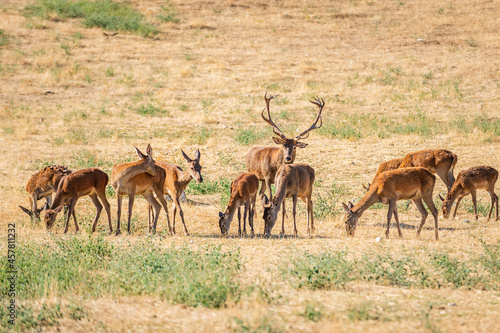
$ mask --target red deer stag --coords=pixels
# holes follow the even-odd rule
[[[166,176],[165,170],[156,165],[152,155],[153,151],[148,143],[147,150],[147,155],[145,155],[135,147],[137,154],[141,160],[135,162],[123,163],[115,165],[112,169],[111,176],[111,184],[117,194],[117,226],[116,235],[121,234],[120,225],[122,201],[122,197],[126,194],[129,198],[128,223],[127,232],[130,233],[130,224],[133,208],[135,195],[143,195],[151,206],[152,205],[155,211],[155,215],[153,223],[153,231],[156,231],[157,222],[162,205],[167,215],[167,221],[170,232],[171,228],[168,213],[167,205],[164,198],[164,184]],[[155,199],[153,192],[155,193],[160,203]]]
[[[277,170],[284,164],[290,164],[294,162],[296,155],[296,147],[305,148],[307,144],[299,141],[308,137],[310,131],[321,127],[322,123],[321,114],[325,104],[324,101],[317,98],[311,102],[319,107],[319,111],[315,121],[309,128],[292,139],[288,139],[271,119],[269,103],[278,95],[267,97],[267,92],[265,97],[266,106],[262,111],[261,115],[264,120],[271,125],[274,133],[277,137],[273,137],[274,142],[282,147],[254,147],[247,153],[246,160],[247,170],[256,174],[257,178],[263,183],[259,194],[263,195],[267,186],[269,193],[269,198],[272,199],[272,192],[271,185],[274,181]],[[265,110],[267,110],[267,119],[264,115]],[[321,123],[317,126],[319,120]]]
[[[26,190],[30,197],[30,209],[20,206],[19,207],[32,218],[40,219],[39,214],[44,208],[49,208],[52,202],[52,193],[56,192],[57,189],[60,182],[63,177],[71,173],[65,166],[57,165],[51,165],[33,175],[29,180],[26,186]],[[37,201],[43,199],[44,197],[47,203],[39,209],[37,207]]]
[[[243,226],[243,234],[246,234],[246,222],[247,214],[252,237],[254,234],[253,220],[255,209],[256,198],[259,185],[259,181],[254,173],[243,173],[236,178],[231,184],[231,197],[226,210],[225,213],[219,212],[219,225],[222,235],[227,235],[236,209],[238,210],[238,219],[239,223],[238,234],[240,236],[242,235],[241,228],[241,213],[240,208],[244,205]]]
[[[88,195],[91,199],[96,208],[96,214],[93,221],[92,228],[92,232],[95,232],[102,208],[102,204],[105,207],[108,219],[110,233],[112,233],[112,227],[110,205],[106,198],[106,187],[108,183],[108,175],[104,172],[96,168],[88,168],[71,173],[64,177],[59,184],[54,200],[53,206],[46,210],[44,219],[48,231],[53,225],[57,215],[65,205],[69,205],[69,210],[67,216],[64,232],[67,234],[70,217],[73,216],[76,232],[78,232],[79,228],[76,220],[75,209],[76,202],[80,197]]]
[[[453,173],[454,168],[458,160],[457,155],[448,150],[440,149],[430,149],[428,150],[423,150],[407,154],[404,158],[399,168],[416,167],[422,167],[427,169],[433,174],[437,174],[443,181],[446,185],[449,192],[455,180]]]
[[[345,219],[346,230],[348,235],[353,236],[359,219],[365,210],[374,204],[379,202],[390,205],[387,216],[387,224],[386,237],[388,237],[391,218],[394,213],[399,236],[402,237],[396,204],[398,200],[412,200],[422,216],[421,223],[417,231],[417,236],[419,236],[428,214],[422,202],[422,198],[430,210],[435,220],[435,237],[438,241],[438,211],[432,200],[432,196],[435,183],[435,176],[426,169],[420,167],[399,169],[381,173],[371,185],[369,190],[361,200],[354,206],[350,201],[347,205],[343,203],[343,207],[346,212]]]
[[[307,209],[307,231],[308,235],[314,231],[313,212],[313,203],[311,199],[314,180],[315,180],[315,172],[313,168],[306,164],[299,163],[295,164],[285,164],[280,167],[276,174],[275,182],[276,186],[276,196],[270,202],[264,194],[264,213],[263,217],[265,224],[265,228],[264,233],[269,236],[275,224],[281,204],[283,205],[282,224],[282,233],[284,236],[285,198],[292,197],[293,201],[293,209],[294,233],[297,237],[296,218],[296,210],[297,198],[300,197],[306,203]]]
[[[200,183],[204,180],[201,174],[202,167],[200,164],[200,152],[198,149],[195,153],[195,158],[191,159],[181,150],[184,158],[189,165],[187,169],[184,172],[179,166],[161,161],[156,162],[157,166],[161,167],[166,173],[164,185],[164,191],[170,195],[172,199],[174,207],[173,212],[173,233],[176,234],[175,227],[177,209],[179,209],[179,213],[183,224],[186,235],[189,235],[186,225],[185,226],[184,214],[179,202],[179,198],[193,178]],[[150,206],[148,211],[150,211],[151,206]]]
[[[475,219],[478,220],[478,216],[476,204],[476,191],[479,189],[485,189],[490,194],[491,200],[491,205],[487,220],[490,220],[493,209],[496,204],[496,221],[499,220],[498,196],[494,193],[495,184],[498,178],[498,171],[492,167],[486,166],[477,166],[460,172],[450,191],[448,193],[446,199],[439,196],[443,202],[442,211],[445,218],[449,217],[454,201],[457,200],[453,216],[455,219],[458,207],[463,197],[467,196],[469,194],[471,195],[474,207]]]

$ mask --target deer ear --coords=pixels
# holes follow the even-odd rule
[[[153,158],[153,150],[150,144],[148,144],[147,149],[146,151],[149,157]]]
[[[343,208],[346,212],[347,213],[351,212],[350,211],[349,207],[344,203],[343,204],[342,202]]]
[[[63,205],[60,206],[54,209],[55,212],[58,213],[63,209]]]
[[[296,145],[298,148],[304,148],[308,146],[308,144],[306,143],[301,142],[297,142]]]
[[[181,151],[183,156],[188,163],[190,163],[192,161],[182,149]]]
[[[351,209],[355,206],[353,204],[350,200],[348,203],[348,208]]]
[[[287,141],[281,138],[274,137],[272,138],[275,143],[279,145],[284,145],[286,142]]]
[[[195,153],[195,160],[199,162],[201,155],[199,149],[197,149]]]
[[[147,156],[148,155],[144,155],[138,148],[134,146],[135,149],[138,156],[138,157],[142,159],[142,158],[146,158]]]
[[[444,202],[445,200],[439,193],[438,195],[439,199]]]
[[[269,201],[268,197],[264,194],[262,196],[262,202],[264,207],[268,206],[269,202]]]
[[[39,213],[45,209],[48,209],[49,207],[48,203],[46,201],[45,203],[41,208],[37,209],[38,214]]]
[[[24,207],[20,206],[19,206],[22,210],[22,211],[31,216],[32,214],[32,212],[28,209]]]

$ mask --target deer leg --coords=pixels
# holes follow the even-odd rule
[[[52,204],[52,195],[50,194],[46,196],[45,199],[47,204],[47,208],[50,208]]]
[[[432,199],[432,194],[431,192],[429,196],[424,196],[423,199],[430,211],[434,218],[435,224],[435,239],[437,240],[439,239],[438,232],[438,211],[434,204],[433,200]]]
[[[453,218],[454,219],[457,213],[458,207],[460,203],[464,196],[459,196],[457,200],[453,215],[452,219]]]
[[[394,199],[390,201],[389,202],[389,207],[387,217],[387,221],[386,238],[390,237],[389,236],[389,232],[391,219],[396,206],[396,200]]]
[[[398,213],[397,205],[396,203],[395,209],[394,207],[393,214],[395,219],[399,237],[402,238],[403,236],[403,235],[400,228]]]
[[[284,198],[282,204],[282,229],[281,233],[283,237],[285,234],[285,219],[286,211],[285,206],[286,198]]]
[[[488,190],[487,190],[490,195],[491,201],[490,209],[488,215],[488,221],[490,220],[495,204],[496,200],[496,196],[494,192],[494,189],[488,188]]]
[[[241,211],[240,207],[237,208],[238,214],[238,236],[240,237],[242,236],[241,221]]]
[[[272,198],[272,189],[270,180],[266,178],[265,183],[266,181],[266,187],[268,188],[269,194],[269,199],[271,202]]]
[[[135,193],[133,193],[129,195],[129,199],[128,216],[127,233],[130,234],[131,217],[132,217],[133,208],[135,197]]]
[[[71,215],[74,209],[76,202],[75,198],[70,201],[69,208],[69,212],[67,216],[66,221],[64,232],[65,233],[67,233],[69,225],[69,221],[71,217]],[[75,222],[76,224],[76,219]]]
[[[420,198],[416,199],[413,199],[413,201],[415,205],[420,213],[422,218],[418,229],[417,230],[417,237],[420,237],[420,233],[425,223],[428,213],[424,206],[423,207],[422,199]]]
[[[98,221],[103,207],[101,203],[99,201],[96,193],[92,194],[91,193],[90,197],[92,201],[96,208],[96,214],[93,221],[92,228],[92,232],[95,232]]]
[[[309,212],[311,223],[311,232],[313,233],[315,232],[314,223],[314,219],[313,208],[312,195],[308,200]]]
[[[33,218],[40,220],[40,217],[38,213],[37,215],[37,195],[38,194],[34,193],[33,194],[31,197],[31,209],[32,213],[31,218],[33,221]]]
[[[111,214],[110,205],[106,197],[105,190],[104,188],[103,190],[97,191],[97,195],[101,202],[103,204],[107,214],[108,218],[109,229],[110,235],[113,231],[112,225]]]
[[[476,222],[478,220],[477,205],[477,200],[475,187],[470,190],[470,193],[472,198],[474,209],[475,218]]]
[[[118,235],[121,233],[120,228],[121,209],[122,207],[122,195],[121,195],[117,193],[117,224],[116,235]]]
[[[249,206],[250,204],[248,200],[247,202],[245,202],[243,218],[243,233],[246,237],[246,230],[247,214],[249,215]]]
[[[73,207],[73,209],[72,214],[75,225],[75,233],[76,235],[79,231],[79,227],[77,223],[75,209],[75,207]],[[76,201],[75,199],[75,203],[76,205]]]
[[[254,228],[253,221],[255,210],[255,203],[256,199],[255,195],[252,199],[251,197],[250,206],[249,219],[249,223],[251,230],[251,236],[254,236]]]
[[[176,198],[174,201],[175,204],[174,209],[178,207],[179,209],[179,214],[181,218],[181,220],[183,224],[184,230],[186,235],[189,235],[189,233],[186,226],[185,222],[184,215],[182,208],[179,203],[179,196],[176,196]],[[175,211],[174,213],[174,219],[175,217]]]
[[[150,233],[152,229],[151,221],[152,219],[152,213],[153,215],[152,208],[151,203],[150,205],[148,201],[148,229]]]
[[[162,192],[161,188],[155,188],[154,190],[159,201],[163,207],[166,213],[167,218],[167,222],[170,234],[171,232],[172,234],[172,229],[170,223],[168,209],[167,203],[163,194],[163,190]],[[156,225],[153,226],[154,231],[156,231]]]
[[[149,209],[154,210],[153,225],[155,227],[151,230],[150,226],[148,225],[150,233],[152,231],[154,231],[152,232],[156,231],[156,224],[161,210],[161,206],[158,202],[154,197],[153,193],[149,191],[150,192],[147,192],[143,193],[144,198],[148,201],[149,205]]]
[[[294,227],[294,232],[295,236],[299,235],[296,227],[296,211],[297,199],[297,195],[294,195],[293,198],[293,212],[292,210],[293,215]],[[286,199],[282,200],[285,201],[285,200]]]
[[[499,206],[498,208],[499,203],[499,199],[497,195],[495,194],[496,210],[496,219],[494,220],[499,221]]]

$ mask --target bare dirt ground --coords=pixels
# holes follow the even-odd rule
[[[297,162],[309,163],[316,169],[315,201],[325,198],[334,188],[343,190],[328,203],[335,213],[316,219],[315,237],[306,237],[305,206],[299,201],[298,238],[221,238],[217,222],[221,194],[192,195],[188,198],[205,205],[183,204],[190,236],[179,234],[161,239],[161,246],[182,245],[195,248],[218,243],[230,251],[239,249],[244,263],[240,278],[245,283],[274,284],[274,293],[284,298],[271,303],[252,297],[222,309],[193,308],[172,304],[155,297],[98,298],[85,301],[86,317],[79,322],[65,318],[57,328],[66,331],[246,331],[270,329],[285,331],[314,332],[462,331],[467,332],[500,332],[499,291],[460,288],[420,289],[387,287],[358,282],[344,290],[324,291],[296,290],[280,278],[274,267],[299,251],[319,252],[348,249],[354,257],[369,253],[399,253],[403,251],[445,251],[454,257],[470,257],[482,251],[479,239],[495,244],[500,238],[500,223],[481,216],[478,222],[462,207],[456,220],[448,221],[440,217],[440,241],[433,241],[433,224],[429,218],[419,240],[414,233],[421,217],[413,206],[398,215],[404,226],[404,239],[397,238],[395,229],[391,229],[391,237],[376,243],[375,238],[384,235],[386,208],[368,210],[361,218],[356,237],[347,239],[342,221],[341,202],[363,197],[361,184],[370,182],[380,162],[420,149],[445,148],[459,155],[455,175],[462,169],[484,164],[500,169],[500,138],[498,132],[483,129],[475,119],[486,119],[486,123],[497,124],[500,116],[500,4],[494,1],[429,2],[425,1],[172,1],[179,23],[162,23],[154,19],[166,1],[129,1],[151,21],[159,26],[160,33],[151,39],[120,31],[115,37],[104,36],[102,29],[84,27],[78,19],[23,17],[23,10],[30,1],[2,1],[0,5],[0,29],[9,36],[9,44],[0,47],[0,202],[0,235],[5,241],[7,223],[16,222],[17,241],[45,242],[49,237],[42,224],[32,224],[17,206],[29,204],[24,187],[30,176],[48,164],[63,164],[75,169],[95,165],[109,172],[113,164],[135,159],[133,145],[143,150],[150,142],[157,158],[186,167],[180,149],[192,156],[200,148],[204,179],[234,178],[245,170],[244,155],[254,145],[272,145],[271,132],[260,116],[265,91],[282,94],[271,108],[284,132],[291,136],[309,126],[318,110],[307,101],[314,97],[325,98],[324,124],[349,124],[349,119],[364,116],[396,126],[419,114],[425,114],[424,125],[430,128],[465,121],[469,127],[464,133],[458,126],[428,134],[420,132],[379,134],[363,127],[363,119],[350,126],[362,134],[344,138],[315,130],[306,141],[310,146],[297,152]],[[146,200],[136,198],[133,235],[105,236],[111,242],[139,240],[147,234]],[[369,304],[391,319],[351,320],[348,309],[361,304]],[[85,238],[94,211],[89,198],[82,198],[76,206]],[[309,301],[323,306],[324,316],[319,322],[310,321],[299,315]],[[163,111],[155,116],[140,115],[136,110],[151,104]],[[247,129],[258,138],[248,144],[236,138]],[[262,210],[258,207],[256,217],[257,234],[263,233]],[[480,203],[489,208],[489,198],[484,190],[479,196]],[[166,218],[161,214],[158,231],[166,234]],[[447,191],[438,178],[434,195]],[[62,238],[63,223],[59,220],[54,232]],[[116,216],[116,196],[110,198],[114,221]],[[287,234],[291,234],[292,226],[290,213],[286,225]],[[99,230],[107,230],[105,220],[101,215]],[[237,231],[233,223],[230,233],[233,237]]]

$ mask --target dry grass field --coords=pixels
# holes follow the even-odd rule
[[[459,155],[455,172],[480,164],[500,168],[500,1],[422,1],[266,1],[262,0],[190,1],[129,0],[127,6],[145,25],[133,31],[96,27],[81,18],[46,9],[72,1],[53,0],[0,1],[0,190],[1,330],[92,332],[96,331],[255,332],[500,332],[500,222],[486,219],[490,199],[485,191],[479,192],[479,221],[474,221],[470,197],[463,200],[456,220],[439,219],[440,241],[435,241],[431,215],[418,240],[415,232],[421,218],[414,205],[398,204],[404,237],[400,239],[394,226],[388,239],[384,237],[387,206],[376,205],[363,214],[354,239],[346,236],[341,202],[360,199],[380,163],[420,149],[445,148]],[[131,235],[108,236],[106,216],[101,215],[97,234],[89,234],[95,209],[87,196],[75,206],[81,230],[75,237],[73,223],[65,236],[62,215],[49,234],[41,222],[32,222],[17,206],[29,206],[25,185],[31,175],[49,164],[64,164],[73,170],[96,166],[109,173],[115,163],[137,160],[133,145],[144,151],[150,142],[157,159],[187,167],[180,150],[191,156],[200,148],[204,183],[191,183],[187,191],[189,202],[183,205],[190,236],[185,236],[179,223],[177,235],[169,235],[164,212],[160,216],[157,235],[148,234],[146,199],[136,197]],[[263,237],[262,206],[256,208],[256,237],[238,238],[234,220],[228,238],[221,238],[217,214],[227,205],[230,181],[245,170],[245,155],[253,145],[273,145],[271,128],[260,117],[266,91],[280,95],[270,106],[276,122],[289,137],[310,126],[318,109],[307,101],[316,97],[324,98],[323,127],[310,133],[306,148],[297,150],[297,162],[309,163],[317,171],[313,197],[316,233],[307,238],[305,204],[298,202],[298,238],[293,237],[290,203],[285,238],[279,237],[279,221],[270,238]],[[16,225],[17,315],[15,328],[7,323],[7,224]],[[109,188],[108,197],[116,226],[116,195]],[[435,204],[441,206],[436,194],[447,192],[443,181],[436,179]]]

